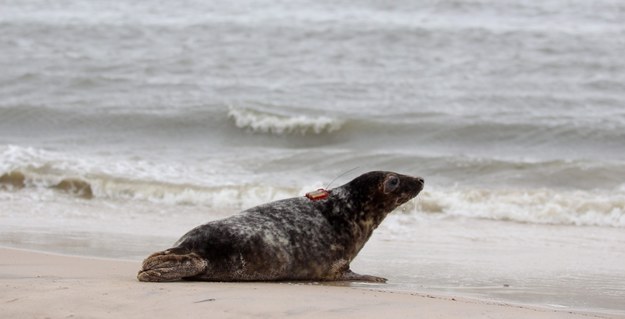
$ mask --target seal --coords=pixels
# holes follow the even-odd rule
[[[277,201],[261,205],[224,219],[210,222],[192,229],[178,240],[172,248],[152,254],[144,260],[137,277],[139,281],[155,282],[186,280],[225,281],[350,281],[387,282],[384,278],[354,273],[350,269],[350,264],[388,213],[416,196],[423,188],[425,182],[422,178],[381,171],[374,171],[363,174],[346,184],[328,191],[328,195],[315,200],[304,196]]]

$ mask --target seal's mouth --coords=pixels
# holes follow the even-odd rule
[[[418,188],[417,195],[422,189],[423,191],[425,181],[422,177],[414,177],[414,178],[419,185]]]
[[[425,181],[424,180],[422,177],[413,177],[414,182],[415,182],[413,187],[415,188],[412,191],[415,193],[411,196],[414,197],[415,197],[423,190]]]

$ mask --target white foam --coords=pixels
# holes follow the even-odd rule
[[[250,183],[235,185],[207,186],[161,182],[146,180],[132,180],[116,178],[108,176],[92,176],[86,180],[92,185],[94,197],[99,198],[144,201],[161,204],[172,205],[196,205],[208,207],[213,209],[240,210],[250,208],[262,204],[278,200],[294,197],[301,196],[310,191],[322,187],[322,182],[315,182],[301,188]]]
[[[25,187],[48,199],[56,193],[49,189],[68,179],[78,179],[90,185],[94,197],[98,199],[143,201],[169,205],[198,205],[220,210],[239,210],[276,200],[303,195],[307,192],[324,186],[321,182],[309,183],[303,187],[295,182],[280,185],[238,178],[238,182],[233,184],[229,178],[222,176],[211,181],[212,172],[203,172],[198,166],[192,169],[182,164],[178,166],[174,163],[152,163],[148,161],[116,161],[116,165],[106,165],[103,159],[96,159],[26,147],[7,146],[0,148],[0,174],[16,171],[23,174]],[[527,223],[595,226],[625,227],[625,190],[622,185],[612,190],[559,190],[546,188],[538,189],[511,188],[507,189],[445,188],[428,187],[417,199],[407,203],[398,210],[399,214],[490,219]]]
[[[14,145],[8,145],[0,147],[1,152],[0,153],[0,171],[5,172],[10,171],[20,166],[23,166],[24,163],[28,163],[34,165],[40,164],[41,160],[37,160],[47,155],[44,151],[30,147],[22,147]]]
[[[547,189],[514,189],[500,190],[478,189],[465,190],[459,189],[436,189],[423,192],[417,202],[417,211],[433,214],[442,214],[446,216],[460,216],[464,217],[503,220],[527,223],[572,225],[625,227],[625,193],[619,190],[611,191],[584,191],[580,190],[570,191]]]
[[[525,190],[521,189],[499,190],[488,190],[435,189],[424,191],[418,198],[403,205],[396,213],[416,218],[415,223],[423,216],[435,216],[489,219],[526,223],[595,226],[625,227],[625,193],[616,191],[558,191],[550,189]],[[217,187],[199,187],[171,184],[137,183],[129,184],[109,181],[104,188],[94,187],[94,195],[112,198],[124,198],[176,205],[184,204],[208,206],[214,209],[240,210],[273,201],[302,195],[306,192],[320,187],[322,183],[315,183],[301,189],[254,184]]]
[[[324,116],[314,117],[304,115],[292,116],[286,116],[274,114],[249,109],[229,107],[228,117],[233,120],[237,127],[259,133],[267,133],[280,135],[284,134],[299,133],[303,135],[312,132],[316,134],[329,133],[340,130],[343,124],[343,121]]]

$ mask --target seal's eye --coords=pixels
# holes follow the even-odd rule
[[[393,175],[388,177],[387,178],[384,183],[384,193],[387,194],[394,191],[398,188],[400,183],[400,179],[396,176]]]

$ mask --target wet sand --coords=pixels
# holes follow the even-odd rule
[[[135,275],[139,265],[137,261],[129,261],[68,256],[4,248],[0,248],[0,303],[2,307],[2,318],[109,318],[113,317],[134,318],[152,318],[209,316],[213,318],[284,318],[369,318],[392,317],[433,318],[623,318],[625,316],[561,311],[536,307],[449,296],[438,296],[425,293],[395,293],[344,286],[323,285],[306,283],[211,283],[203,282],[143,283],[136,281]]]

